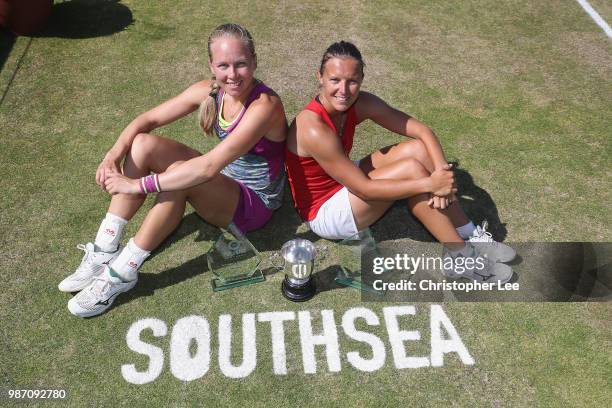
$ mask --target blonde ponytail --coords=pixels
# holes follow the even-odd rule
[[[210,86],[211,90],[206,98],[200,105],[198,117],[199,124],[203,131],[208,135],[212,135],[213,131],[213,124],[216,118],[217,111],[216,106],[215,100],[218,94],[220,88],[214,77],[212,81]]]

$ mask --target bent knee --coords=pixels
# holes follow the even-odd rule
[[[414,140],[400,142],[397,146],[400,150],[399,154],[403,157],[408,158],[413,158],[419,161],[426,166],[430,160],[429,158],[429,154],[425,145],[421,140],[416,139]]]
[[[422,163],[422,162],[415,158],[407,158],[401,161],[401,170],[403,178],[416,179],[430,176],[429,172]]]
[[[369,174],[370,178],[377,179],[393,179],[400,180],[417,179],[429,176],[429,173],[422,163],[416,159],[412,158],[405,158],[403,159],[399,159],[386,166],[381,167],[373,171]]]
[[[402,160],[415,159],[421,163],[426,169],[431,170],[433,169],[433,165],[426,147],[424,143],[420,140],[416,139],[417,140],[403,141],[393,146],[392,155],[393,153],[392,160]]]
[[[159,140],[160,139],[156,136],[145,133],[140,133],[135,136],[130,149],[132,156],[140,158],[149,156],[154,150]]]

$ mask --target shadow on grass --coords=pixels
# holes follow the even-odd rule
[[[465,169],[455,168],[456,181],[459,193],[458,197],[460,205],[468,217],[476,224],[480,224],[486,219],[489,225],[488,231],[491,232],[496,241],[504,241],[507,235],[506,225],[502,223],[495,203],[487,191],[474,184],[473,178]],[[387,213],[371,227],[373,235],[378,242],[389,240],[407,238],[417,241],[428,242],[437,242],[434,238],[412,214],[407,210],[404,200],[395,203]]]
[[[107,36],[119,32],[134,23],[133,15],[129,8],[118,0],[72,0],[54,4],[51,16],[45,29],[33,35],[33,37],[53,37],[79,39]]]
[[[0,101],[1,105],[12,84],[13,80],[19,69],[21,62],[28,50],[33,38],[50,37],[81,39],[106,36],[122,31],[134,22],[130,9],[116,0],[73,0],[54,4],[51,15],[45,29],[32,35],[12,74],[4,90]],[[0,71],[3,69],[16,41],[15,35],[6,30],[0,29]]]
[[[16,39],[15,35],[4,29],[0,28],[0,70],[1,72],[14,45]]]
[[[315,284],[317,293],[340,289],[350,289],[335,282],[335,279],[340,269],[339,265],[331,265],[322,270],[317,272],[313,274],[313,279],[315,280]]]
[[[118,298],[117,304],[127,303],[133,299],[143,296],[151,296],[155,291],[187,280],[209,271],[207,264],[206,252],[212,243],[221,234],[221,230],[217,227],[207,223],[194,212],[185,216],[177,228],[150,256],[149,260],[157,256],[163,256],[167,249],[179,241],[192,234],[198,232],[195,242],[204,242],[208,244],[202,246],[202,254],[191,260],[179,266],[165,270],[159,273],[139,273],[139,281],[135,288]],[[275,211],[270,221],[262,228],[247,234],[247,238],[251,241],[258,251],[262,252],[279,250],[283,243],[299,235],[312,240],[319,239],[313,233],[295,234],[302,222],[294,209],[290,196],[286,191],[283,205],[279,210]],[[264,269],[264,275],[268,276],[281,272],[275,268],[269,267]],[[267,257],[264,253],[264,264]]]
[[[201,255],[175,268],[168,269],[160,273],[143,273],[139,274],[137,286],[134,289],[117,298],[116,305],[120,305],[128,302],[136,298],[153,295],[156,290],[171,286],[192,278],[208,271],[206,259],[206,254]]]
[[[163,253],[174,244],[183,239],[187,236],[197,232],[198,234],[195,239],[195,242],[205,242],[215,240],[220,233],[220,230],[216,227],[206,222],[194,212],[184,217],[180,224],[175,230],[159,247],[154,250],[148,260],[155,258],[157,256],[163,256]],[[203,252],[208,248],[203,247]]]

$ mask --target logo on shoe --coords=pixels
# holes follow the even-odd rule
[[[138,267],[137,263],[133,261],[129,261],[128,264],[128,266],[132,267],[130,268],[136,269]]]
[[[107,234],[113,237],[115,237],[116,233],[115,230],[108,228],[104,231],[107,233]]]
[[[112,297],[107,299],[102,301],[102,300],[99,301],[95,304],[98,305],[103,305],[108,306],[110,301],[111,301]]]

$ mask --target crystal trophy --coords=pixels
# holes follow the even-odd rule
[[[214,276],[211,282],[212,287],[215,292],[251,284],[264,281],[265,278],[260,268],[262,261],[262,257],[252,244],[233,223],[229,225],[227,230],[221,229],[222,232],[206,255],[208,267]]]
[[[377,256],[378,252],[378,248],[369,228],[367,228],[348,238],[343,240],[336,245],[336,255],[340,268],[334,280],[338,284],[360,290],[382,295],[383,293],[375,289],[361,280],[361,263],[362,257]]]

